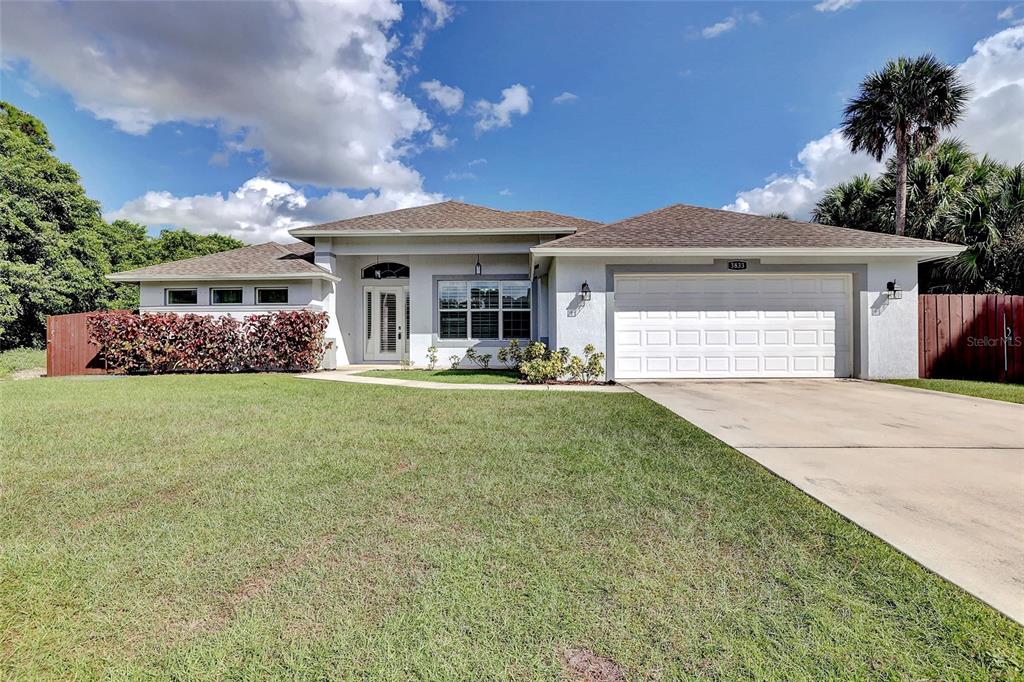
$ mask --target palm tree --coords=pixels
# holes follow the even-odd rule
[[[888,63],[881,71],[870,74],[862,83],[859,95],[849,102],[845,108],[842,132],[854,152],[865,151],[880,162],[890,146],[894,149],[896,160],[896,187],[895,234],[904,234],[906,219],[907,166],[911,153],[924,151],[936,142],[942,130],[956,124],[965,109],[971,89],[961,81],[955,68],[943,63],[930,54],[912,59],[901,57]]]
[[[814,222],[871,231],[883,231],[884,201],[880,196],[877,187],[879,181],[873,180],[868,174],[854,177],[851,181],[838,184],[828,189],[812,210],[811,218]]]

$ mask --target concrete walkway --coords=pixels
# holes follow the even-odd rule
[[[396,365],[351,365],[333,370],[315,372],[297,375],[301,379],[306,379],[364,384],[373,384],[439,390],[529,391],[580,392],[615,393],[631,392],[629,388],[619,385],[580,385],[558,384],[485,384],[453,383],[357,376],[361,373],[376,369],[396,370]]]
[[[885,384],[845,380],[764,380],[760,381],[629,381],[628,386],[704,429],[923,564],[1018,621],[1024,623],[1024,406]]]

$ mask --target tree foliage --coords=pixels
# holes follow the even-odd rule
[[[99,203],[87,197],[75,168],[54,156],[54,146],[40,120],[8,103],[0,101],[0,350],[22,346],[40,346],[45,340],[45,319],[47,315],[137,306],[138,294],[136,285],[110,282],[104,278],[107,273],[243,246],[238,240],[220,235],[200,236],[184,230],[162,232],[159,238],[148,237],[145,227],[121,219],[110,223],[103,220]]]
[[[983,156],[977,157],[959,140],[945,140],[912,158],[907,168],[907,236],[945,241],[969,246],[963,254],[937,265],[929,275],[928,289],[960,293],[983,293],[988,292],[1024,294],[1024,163],[1012,167]],[[885,173],[876,179],[865,175],[829,188],[812,211],[812,219],[817,222],[879,232],[895,233],[896,163],[890,159]]]
[[[911,59],[901,57],[887,63],[882,70],[868,75],[861,84],[859,93],[845,108],[842,133],[850,143],[852,151],[865,151],[879,161],[892,147],[896,167],[894,187],[894,230],[896,234],[904,234],[906,214],[908,162],[915,152],[934,146],[943,130],[955,125],[965,110],[971,89],[962,82],[955,67],[943,63],[930,54]]]

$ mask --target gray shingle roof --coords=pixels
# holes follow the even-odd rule
[[[676,204],[661,209],[597,227],[544,244],[543,248],[575,249],[616,248],[892,248],[949,249],[957,246],[946,243],[800,221],[781,219],[717,209]]]
[[[517,231],[563,233],[575,231],[577,226],[572,222],[583,220],[542,211],[505,211],[454,201],[438,203],[330,222],[291,230],[292,234],[305,236],[321,234],[381,232],[422,233],[456,231],[460,232]]]
[[[286,278],[332,277],[328,272],[312,263],[313,246],[302,242],[283,244],[268,242],[223,252],[116,273],[107,277],[114,281],[127,281],[152,280],[163,278],[176,279],[242,278],[248,276],[259,278],[277,277]]]
[[[566,226],[574,228],[578,234],[579,233],[597,226],[603,225],[603,223],[573,216],[570,216],[542,210],[522,210],[518,211],[508,211],[511,213],[533,217],[557,222]]]

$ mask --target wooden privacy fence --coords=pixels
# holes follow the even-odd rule
[[[920,377],[925,378],[971,379],[1006,382],[1024,382],[1024,296],[992,294],[971,295],[943,294],[923,294],[918,296],[919,306],[919,331]]]
[[[47,377],[92,374],[105,374],[106,370],[102,361],[97,358],[98,347],[90,343],[87,322],[88,313],[47,316]]]

